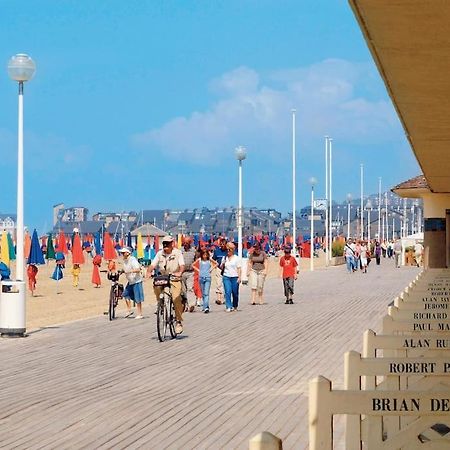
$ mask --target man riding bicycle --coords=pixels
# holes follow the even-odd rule
[[[175,310],[176,322],[175,330],[177,334],[181,334],[183,330],[182,321],[183,320],[182,316],[184,307],[182,303],[181,292],[181,277],[185,267],[184,259],[180,250],[174,248],[174,239],[170,236],[165,236],[162,240],[163,249],[158,252],[148,269],[148,274],[151,274],[155,270],[161,275],[171,275],[170,288],[173,300]],[[157,300],[161,294],[163,289],[162,287],[154,286],[154,290]]]

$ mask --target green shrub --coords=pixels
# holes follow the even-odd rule
[[[344,252],[344,248],[345,244],[342,242],[338,241],[334,241],[332,245],[332,256],[335,257],[339,256],[343,256]]]

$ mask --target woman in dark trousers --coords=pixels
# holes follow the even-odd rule
[[[375,252],[374,250],[376,260],[376,264],[379,265],[380,265],[381,254],[382,252],[381,246],[379,242],[377,240],[375,246]]]

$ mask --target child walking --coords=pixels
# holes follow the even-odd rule
[[[78,287],[79,277],[81,271],[80,266],[79,264],[73,264],[73,267],[71,271],[73,278],[73,287]]]
[[[285,304],[292,304],[294,303],[292,298],[294,293],[294,282],[297,278],[297,268],[298,264],[295,258],[291,254],[291,247],[287,246],[284,249],[284,256],[280,260],[280,276],[283,278],[284,294],[286,298]]]

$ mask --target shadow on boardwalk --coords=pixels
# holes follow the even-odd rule
[[[155,337],[155,320],[150,307],[145,320],[117,320],[111,323],[104,317],[80,321],[58,327],[48,327],[25,339],[0,341],[2,372],[0,380],[0,440],[4,448],[168,448],[172,449],[247,448],[249,437],[266,429],[282,437],[285,449],[307,449],[307,387],[309,379],[320,374],[342,383],[344,351],[361,349],[363,331],[369,327],[377,329],[386,306],[417,273],[414,268],[393,269],[391,263],[371,268],[370,274],[347,275],[343,266],[302,274],[296,288],[296,305],[283,305],[281,280],[268,280],[265,306],[250,306],[248,287],[242,288],[241,311],[227,314],[216,304],[208,316],[200,313],[186,314],[184,339],[159,343]]]

